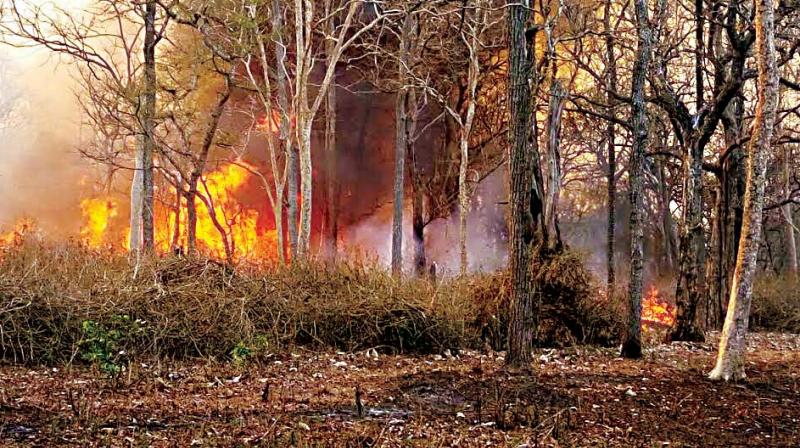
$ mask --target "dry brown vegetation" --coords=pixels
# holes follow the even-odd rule
[[[539,348],[533,373],[506,370],[501,352],[507,321],[508,280],[504,273],[446,280],[436,285],[424,280],[399,281],[367,264],[298,264],[291,268],[244,266],[233,268],[214,261],[168,257],[150,261],[134,272],[125,258],[88,250],[76,244],[55,244],[24,237],[3,250],[0,261],[0,345],[5,365],[0,368],[0,440],[4,446],[299,446],[577,446],[726,445],[742,442],[743,431],[750,445],[790,446],[797,441],[798,337],[755,334],[750,343],[750,382],[736,385],[711,384],[703,375],[711,365],[716,343],[659,345],[662,334],[652,333],[644,362],[618,360],[617,349],[586,346],[585,342],[615,342],[620,303],[600,297],[579,256],[570,253],[534,268],[542,304],[541,341],[561,348]],[[730,407],[737,409],[737,419],[721,419]],[[757,298],[757,306],[779,306]]]
[[[467,277],[433,284],[425,280],[396,280],[383,270],[363,263],[297,264],[289,268],[242,266],[235,268],[210,260],[166,257],[143,264],[135,273],[124,257],[101,253],[73,244],[53,244],[29,239],[6,249],[0,261],[0,294],[2,298],[0,346],[5,361],[55,364],[87,358],[85,351],[125,352],[123,363],[139,357],[231,359],[238,353],[250,356],[257,352],[282,350],[300,345],[355,351],[372,348],[385,353],[433,353],[489,345],[498,350],[504,345],[507,322],[507,280],[504,274]],[[567,254],[549,265],[536,267],[544,306],[542,340],[551,345],[590,341],[612,342],[615,336],[611,316],[597,300],[591,277],[583,270],[580,258]]]

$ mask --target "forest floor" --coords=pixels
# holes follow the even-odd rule
[[[726,446],[800,446],[800,335],[754,334],[749,339],[748,380],[734,385],[707,381],[705,374],[712,367],[717,335],[712,335],[706,344],[667,343],[649,348],[641,361],[618,359],[617,350],[582,347],[538,351],[532,375],[504,370],[501,353],[462,352],[456,355],[400,356],[298,350],[242,365],[218,362],[137,364],[121,380],[112,381],[86,367],[35,369],[10,366],[0,367],[0,445],[7,446],[346,446]],[[355,402],[358,389],[363,407],[360,417]]]

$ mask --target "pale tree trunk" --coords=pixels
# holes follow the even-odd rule
[[[467,106],[466,115],[461,127],[459,179],[459,238],[460,260],[460,273],[465,276],[468,270],[469,262],[467,244],[467,220],[470,209],[470,191],[468,183],[469,151],[469,143],[473,125],[477,101],[477,90],[480,73],[480,61],[479,56],[480,32],[487,21],[487,9],[482,12],[476,12],[477,23],[469,39],[465,34],[461,34],[469,52],[469,66],[467,80]],[[486,6],[479,2],[479,6]],[[466,14],[465,10],[462,14]]]
[[[313,122],[313,117],[309,105],[309,82],[312,65],[310,52],[311,42],[311,34],[313,27],[313,3],[307,0],[295,0],[295,41],[296,49],[294,107],[296,124],[295,136],[298,155],[300,192],[301,197],[299,215],[299,226],[297,230],[296,253],[297,258],[305,258],[309,248],[311,224],[311,210],[313,189],[311,147],[311,133]],[[290,179],[290,196],[292,195]]]
[[[297,122],[295,136],[299,153],[301,194],[300,221],[297,243],[297,255],[304,258],[309,251],[311,235],[313,181],[312,177],[311,134],[314,119],[326,99],[333,80],[338,62],[346,48],[350,45],[362,34],[380,22],[380,18],[374,19],[351,33],[351,27],[363,2],[353,1],[348,3],[345,16],[336,36],[326,36],[326,39],[334,39],[335,44],[327,57],[328,65],[314,97],[309,97],[309,89],[315,57],[313,37],[316,33],[314,13],[314,2],[310,0],[295,0],[295,31],[296,65],[294,101]]]
[[[153,154],[155,150],[155,140],[154,133],[155,129],[156,95],[157,85],[155,60],[156,32],[155,22],[156,18],[156,0],[148,0],[145,7],[144,61],[145,83],[144,102],[142,112],[142,123],[144,134],[142,157],[142,250],[147,253],[152,253],[155,247],[154,234],[154,189]]]
[[[546,247],[550,250],[560,250],[562,245],[558,223],[558,204],[561,186],[560,140],[561,120],[567,97],[567,93],[559,80],[554,77],[551,87],[550,98],[547,119],[547,145],[546,160],[547,168],[546,173],[545,220],[547,231]]]
[[[788,257],[787,270],[791,275],[796,276],[798,271],[797,248],[795,234],[795,227],[792,212],[792,204],[788,202],[792,196],[790,181],[792,156],[791,158],[791,149],[789,145],[785,145],[784,152],[782,172],[784,193],[784,198],[787,202],[782,208],[782,212],[784,219],[785,230],[787,249],[787,259]]]
[[[138,263],[141,251],[142,229],[143,185],[143,145],[144,139],[142,137],[137,139],[135,153],[135,168],[131,185],[130,238],[130,253],[134,262]]]
[[[649,20],[646,0],[635,0],[635,8],[638,42],[632,77],[632,119],[634,139],[629,169],[631,214],[630,219],[630,232],[631,236],[630,257],[631,269],[628,294],[629,298],[627,323],[622,346],[622,356],[628,358],[640,358],[642,353],[641,342],[641,315],[643,280],[643,237],[643,180],[645,155],[648,137],[648,125],[644,92],[646,76],[650,59],[653,35]]]
[[[710,378],[716,380],[737,380],[745,378],[745,363],[746,339],[753,286],[761,237],[766,168],[776,114],[778,91],[778,76],[775,43],[775,9],[774,0],[755,0],[755,24],[756,36],[755,49],[758,73],[757,89],[758,98],[749,149],[742,235],[731,287],[728,309],[720,340],[719,351],[715,368],[709,374]]]
[[[532,113],[531,74],[535,57],[531,54],[535,44],[525,39],[531,10],[519,3],[508,5],[507,18],[509,49],[508,76],[509,135],[510,203],[511,208],[510,219],[511,234],[510,239],[509,268],[511,278],[510,315],[508,331],[508,348],[506,363],[514,367],[527,366],[531,360],[533,345],[538,329],[540,303],[534,285],[531,268],[535,247],[543,241],[542,190],[536,172],[538,153],[531,135],[535,117]]]
[[[616,200],[616,148],[615,143],[616,135],[614,121],[608,120],[606,131],[608,165],[607,180],[607,205],[608,211],[607,234],[607,293],[610,298],[615,294],[615,240],[616,212],[615,208]],[[617,89],[617,74],[616,59],[614,55],[614,37],[611,26],[612,0],[605,0],[603,24],[604,29],[606,50],[606,96],[610,114],[614,115],[615,94]]]

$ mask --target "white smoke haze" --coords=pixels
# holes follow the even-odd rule
[[[507,247],[497,226],[503,219],[501,202],[504,196],[503,176],[500,169],[482,182],[473,194],[472,205],[467,221],[467,244],[469,267],[471,273],[495,271],[504,267],[507,261]],[[346,229],[344,233],[347,247],[359,248],[371,256],[383,266],[387,268],[391,265],[391,251],[392,203],[381,207],[376,213],[359,223]],[[427,264],[436,263],[438,276],[449,276],[458,274],[460,270],[459,221],[458,212],[454,212],[448,219],[442,219],[431,222],[425,229]],[[403,231],[403,271],[410,274],[413,270],[414,244],[412,230],[411,204],[407,202],[404,208]]]
[[[61,235],[77,232],[80,213],[78,205],[82,180],[91,170],[90,164],[79,156],[77,149],[80,139],[79,107],[74,94],[75,83],[69,72],[69,62],[59,60],[45,49],[2,47],[0,57],[3,72],[0,88],[0,103],[12,109],[2,114],[7,117],[2,129],[2,144],[0,148],[0,195],[3,199],[3,205],[0,209],[0,225],[5,227],[22,218],[34,218],[44,230]]]

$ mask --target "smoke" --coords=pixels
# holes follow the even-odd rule
[[[82,182],[91,171],[88,163],[80,158],[76,150],[80,140],[79,108],[74,95],[75,82],[69,74],[68,64],[61,62],[44,49],[3,47],[0,56],[0,103],[4,120],[0,129],[3,144],[0,148],[0,195],[3,199],[3,205],[0,209],[0,226],[5,227],[22,218],[34,218],[43,230],[62,235],[77,232],[80,213],[78,205]]]
[[[473,195],[472,206],[467,218],[467,247],[470,272],[488,272],[500,269],[506,264],[507,253],[502,200],[505,196],[502,171],[498,170],[481,182]],[[391,264],[392,218],[392,203],[382,207],[374,214],[345,230],[345,240],[348,246],[365,252],[386,268]],[[460,271],[459,216],[456,211],[449,218],[433,221],[425,229],[425,246],[428,264],[437,264],[437,275],[455,275]],[[404,271],[411,272],[413,268],[414,244],[412,230],[410,203],[404,206],[403,233],[403,249]]]

